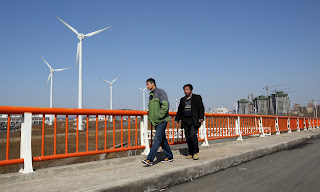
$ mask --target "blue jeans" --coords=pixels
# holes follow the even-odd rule
[[[161,146],[167,158],[172,159],[173,157],[173,155],[167,140],[166,138],[165,131],[167,124],[168,123],[164,122],[159,124],[154,128],[156,129],[156,133],[153,139],[153,143],[148,156],[147,155],[147,160],[153,161],[157,153],[159,146]]]

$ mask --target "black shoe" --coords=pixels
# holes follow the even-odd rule
[[[147,164],[145,165],[152,166],[153,164],[153,162],[149,160],[145,159],[147,160],[142,160],[142,163]]]

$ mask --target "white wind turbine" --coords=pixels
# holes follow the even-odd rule
[[[65,22],[61,19],[58,16],[57,18],[71,30],[76,34],[79,40],[77,48],[76,63],[76,67],[79,60],[79,79],[78,98],[78,108],[81,109],[82,109],[82,41],[85,37],[89,37],[99,33],[107,29],[111,28],[111,26],[97,31],[86,34],[80,33]],[[82,115],[79,115],[79,125],[78,123],[79,130],[84,130],[84,128],[82,126]]]
[[[176,99],[176,113],[178,110],[178,99]]]
[[[102,79],[104,78],[100,78],[107,83],[109,83],[110,87],[110,110],[112,110],[112,87],[113,83],[120,77],[117,77],[117,78],[111,81],[112,82]],[[110,116],[109,121],[112,122],[113,121],[112,116]]]
[[[143,111],[145,111],[145,91],[147,87],[143,88],[145,89],[137,88],[143,92]]]
[[[53,72],[67,70],[65,69],[69,69],[70,68],[54,69],[52,68],[43,57],[41,57],[48,67],[49,67],[50,71],[50,75],[49,73],[48,79],[46,85],[47,87],[49,80],[51,80],[50,95],[50,108],[52,108],[53,98],[52,100],[53,94]],[[50,115],[49,118],[49,125],[52,125],[53,119],[53,115]]]

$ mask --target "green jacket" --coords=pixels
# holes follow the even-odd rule
[[[151,125],[156,126],[159,124],[163,122],[168,122],[169,120],[169,112],[168,114],[169,108],[169,104],[167,95],[165,91],[161,89],[157,88],[154,89],[154,90],[150,92],[149,97],[149,107],[148,120],[153,124]]]

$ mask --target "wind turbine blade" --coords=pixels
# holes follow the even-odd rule
[[[46,85],[47,86],[52,74],[51,72],[48,77],[48,79]]]
[[[143,90],[143,91],[147,89],[147,88],[146,86]]]
[[[114,79],[111,83],[113,83],[120,77],[116,77],[118,78]]]
[[[51,67],[46,61],[43,57],[41,57],[45,63],[46,63],[50,70],[53,69]]]
[[[100,77],[100,79],[101,79],[106,82],[110,84],[112,84],[110,82]]]
[[[111,26],[94,32],[89,33],[83,36],[88,37],[89,37],[99,33],[103,31],[112,27],[113,26]]]
[[[61,69],[55,69],[55,71],[61,71],[66,70],[71,68],[63,68]]]
[[[106,82],[108,82],[106,80],[101,77],[100,78],[100,79]]]
[[[75,33],[78,35],[78,34],[77,30],[76,30],[65,22],[61,19],[58,17],[57,18],[64,24]]]
[[[142,91],[144,90],[140,88],[139,88],[138,89]]]
[[[79,53],[80,49],[79,50],[80,42],[78,42],[77,48],[76,61],[75,67],[77,68],[78,61],[79,57]]]

